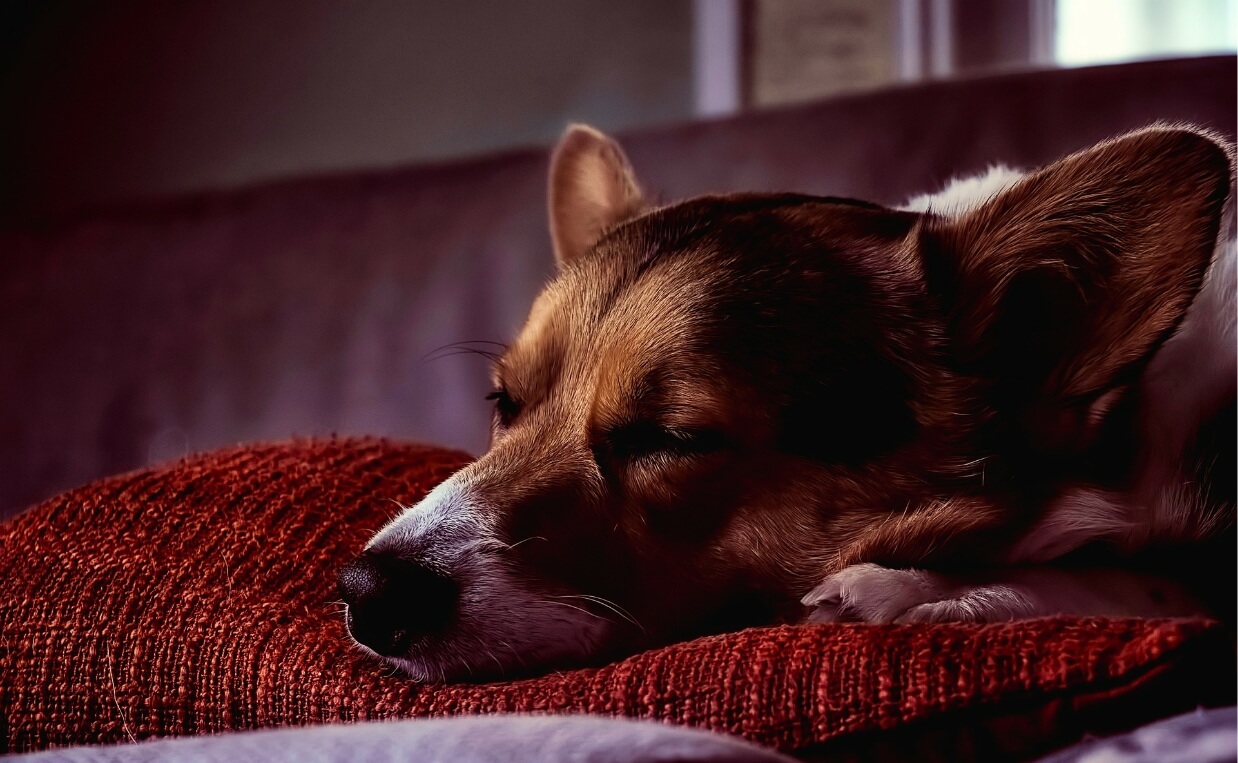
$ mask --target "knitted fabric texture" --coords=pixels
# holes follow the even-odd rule
[[[1124,621],[1051,619],[994,625],[772,627],[710,637],[650,651],[608,666],[492,685],[420,685],[402,678],[350,645],[334,600],[335,573],[401,505],[411,504],[468,460],[461,452],[362,438],[239,447],[99,481],[47,501],[0,528],[0,751],[352,720],[501,712],[578,712],[654,719],[728,732],[784,750],[809,750],[846,760],[854,749],[883,749],[924,759],[960,760],[997,755],[1012,759],[1038,753],[1092,731],[1112,730],[1233,695],[1233,648],[1227,637],[1207,621]]]

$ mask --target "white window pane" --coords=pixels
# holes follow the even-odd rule
[[[1145,58],[1238,51],[1238,0],[1056,0],[1055,59],[1062,65],[1083,65]]]

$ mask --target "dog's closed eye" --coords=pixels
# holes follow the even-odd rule
[[[647,421],[641,421],[618,427],[607,434],[604,447],[612,456],[627,460],[634,460],[654,455],[681,456],[697,455],[715,451],[724,446],[724,437],[719,433],[711,430],[670,427]]]
[[[494,401],[496,414],[499,424],[505,427],[510,425],[518,416],[522,408],[522,404],[512,398],[508,391],[503,388],[499,388],[487,395],[484,399]]]

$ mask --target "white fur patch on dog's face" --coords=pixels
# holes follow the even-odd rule
[[[593,653],[605,635],[610,622],[575,604],[568,594],[532,583],[514,567],[506,553],[511,547],[497,539],[482,501],[471,486],[471,471],[468,467],[434,489],[414,506],[408,507],[376,535],[367,546],[367,550],[393,553],[416,561],[452,579],[460,589],[458,605],[445,632],[413,644],[404,656],[379,656],[419,681],[444,681],[449,679],[503,675],[528,667],[579,661]],[[419,603],[412,597],[405,605],[415,609]],[[367,646],[357,643],[364,651],[374,654]]]

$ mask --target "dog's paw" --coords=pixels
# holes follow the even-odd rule
[[[943,614],[935,604],[948,603],[949,591],[944,579],[932,573],[916,570],[892,569],[868,562],[848,567],[828,577],[801,601],[810,610],[806,622],[866,622],[875,623],[928,621],[939,618]]]
[[[927,571],[886,568],[875,564],[867,563],[848,567],[829,577],[801,601],[810,609],[806,622],[930,623],[947,622],[995,622],[1062,611],[1074,611],[1059,602],[1057,607],[1042,600],[1024,576],[1012,572],[1003,577],[965,582]],[[1060,572],[1042,572],[1043,582],[1054,590],[1063,588]]]
[[[947,576],[920,570],[892,569],[869,563],[850,566],[827,578],[801,601],[809,610],[806,622],[934,623],[939,622],[996,622],[1057,614],[1094,615],[1117,617],[1154,617],[1199,615],[1208,611],[1184,588],[1161,578],[1127,570],[1097,569],[1020,568],[973,571],[963,576]]]

